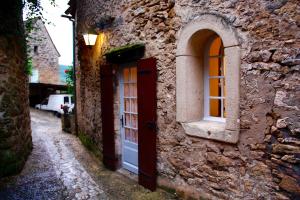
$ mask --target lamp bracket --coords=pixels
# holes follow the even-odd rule
[[[111,27],[115,19],[115,17],[110,16],[106,15],[102,17],[101,17],[97,23],[95,23],[95,28],[102,30],[107,28]]]

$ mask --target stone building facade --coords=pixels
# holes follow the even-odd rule
[[[143,58],[152,58],[156,60],[157,79],[156,84],[156,138],[156,154],[155,159],[157,174],[157,184],[162,187],[173,188],[182,196],[209,199],[300,199],[300,156],[300,122],[299,118],[300,86],[299,74],[300,66],[300,3],[296,0],[279,1],[259,0],[242,1],[198,0],[125,0],[117,1],[84,0],[78,1],[75,16],[77,27],[77,51],[79,64],[77,68],[77,107],[79,132],[92,138],[104,152],[106,140],[103,126],[107,126],[107,118],[113,117],[114,122],[113,127],[114,151],[116,155],[111,155],[118,160],[117,168],[124,167],[124,148],[121,116],[124,94],[125,82],[118,72],[130,65],[112,63],[103,55],[113,48],[129,44],[142,43],[146,46]],[[207,107],[206,99],[212,102],[205,92],[206,84],[206,67],[209,52],[205,48],[213,38],[219,38],[222,43],[217,58],[223,57],[217,62],[226,69],[225,81],[222,87],[226,89],[226,96],[218,98],[223,101],[222,116],[216,120],[205,120]],[[107,105],[100,105],[107,94],[102,85],[101,79],[112,81],[113,100],[111,113],[107,113]],[[85,46],[82,35],[92,29],[98,32],[97,43],[91,47]],[[101,72],[108,64],[112,70],[112,79],[105,78]],[[129,64],[138,67],[144,64],[138,60]],[[111,22],[106,22],[107,15],[115,19]],[[142,94],[141,90],[142,86],[138,86],[138,95]],[[138,137],[144,137],[139,130]],[[144,109],[143,105],[138,105],[139,109]],[[71,7],[76,5],[72,0]],[[136,78],[133,71],[131,77]]]
[[[36,20],[33,25],[33,29],[28,35],[27,39],[28,41],[29,57],[32,58],[33,70],[31,78],[31,82],[39,83],[54,84],[59,85],[57,84],[62,84],[60,79],[59,70],[59,59],[60,55],[47,30],[47,29],[41,20]]]
[[[22,16],[22,7],[16,7],[16,5],[22,5],[22,1],[14,0],[0,7],[0,17],[1,21],[0,30],[0,177],[17,173],[22,169],[25,162],[32,149],[32,145],[29,110],[28,92],[28,78],[25,72],[25,68],[26,52],[24,48],[25,44]]]

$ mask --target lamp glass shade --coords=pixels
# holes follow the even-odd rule
[[[86,45],[91,46],[95,45],[97,37],[97,36],[98,35],[94,34],[86,33],[88,34],[83,34],[84,40]]]

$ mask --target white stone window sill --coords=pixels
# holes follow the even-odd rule
[[[213,121],[201,120],[203,121],[192,122],[186,123],[182,123],[183,128],[184,128],[186,134],[191,136],[205,138],[224,142],[233,143],[237,143],[238,139],[238,131],[236,131],[226,130],[225,125],[226,127],[226,123]]]

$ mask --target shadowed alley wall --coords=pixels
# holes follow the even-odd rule
[[[28,78],[25,72],[25,66],[26,56],[24,32],[22,18],[22,0],[14,0],[12,1],[5,1],[0,8],[0,19],[1,23],[0,28],[0,177],[15,173],[21,170],[32,148],[32,144],[30,122],[29,108],[28,91]]]

